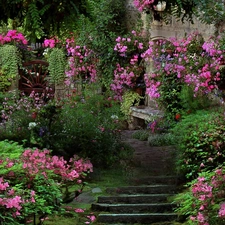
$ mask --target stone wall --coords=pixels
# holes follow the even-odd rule
[[[180,22],[182,21],[177,21],[177,19],[171,16],[168,23],[167,24],[163,22],[156,21],[152,20],[151,23],[148,18],[150,16],[145,13],[141,13],[135,8],[133,4],[133,0],[127,0],[127,22],[129,29],[134,28],[135,22],[136,22],[138,17],[140,16],[144,22],[144,26],[146,30],[149,34],[149,37],[154,39],[162,37],[164,38],[175,37],[182,37],[186,34],[191,33],[194,31],[199,31],[206,39],[214,34],[214,26],[212,25],[207,25],[203,24],[199,21],[196,19],[193,24],[188,21],[184,23]]]

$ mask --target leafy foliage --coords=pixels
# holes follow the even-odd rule
[[[194,114],[190,114],[177,123],[175,127],[172,129],[177,139],[177,141],[180,150],[178,164],[179,169],[185,174],[188,179],[196,178],[198,173],[201,171],[211,170],[221,165],[224,161],[224,154],[223,150],[225,145],[225,140],[224,135],[225,131],[224,126],[224,117],[223,112],[214,110],[202,110],[197,112]]]
[[[49,63],[48,69],[49,69],[50,78],[50,82],[57,84],[64,81],[65,77],[65,76],[66,58],[64,50],[61,48],[53,48],[50,53],[48,59],[47,59]]]
[[[129,120],[129,118],[131,111],[131,106],[138,106],[140,102],[143,97],[141,96],[137,93],[131,90],[128,90],[124,93],[123,98],[121,104],[121,111],[123,114],[125,118]]]
[[[210,171],[203,172],[199,174],[197,179],[195,179],[186,185],[187,188],[182,192],[175,197],[175,203],[177,203],[177,207],[175,211],[185,220],[183,224],[191,225],[204,224],[214,224],[223,225],[225,217],[224,208],[225,207],[224,202],[224,166]]]
[[[18,67],[21,66],[21,59],[19,55],[19,52],[16,46],[12,45],[7,45],[7,44],[0,47],[0,91],[6,91],[11,84],[11,82],[18,74]]]
[[[93,50],[96,55],[99,59],[98,64],[98,75],[106,86],[109,86],[113,77],[113,71],[115,67],[115,60],[116,54],[113,49],[114,47],[116,37],[123,34],[127,32],[125,20],[125,2],[118,0],[101,0],[97,1],[93,0],[88,0],[87,7],[87,11],[90,17],[81,16],[78,22],[79,24],[77,28],[78,34],[78,42],[82,45],[86,45]]]
[[[5,1],[1,0],[0,3],[0,21],[6,23],[7,23],[9,18],[13,20],[14,29],[20,26],[22,26],[30,38],[34,40],[37,38],[39,39],[45,35],[56,34],[60,35],[64,32],[72,31],[76,27],[76,23],[78,15],[82,13],[86,13],[85,10],[86,1],[82,0],[79,0],[75,2],[71,0],[56,0],[52,1],[48,0],[46,1],[40,0],[26,1],[22,0],[8,1],[10,0]]]

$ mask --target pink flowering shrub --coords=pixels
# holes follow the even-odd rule
[[[118,100],[122,100],[122,96],[126,88],[132,89],[139,86],[144,84],[143,76],[145,72],[145,68],[142,62],[142,53],[144,53],[148,47],[146,39],[144,34],[139,33],[136,31],[132,31],[129,37],[117,37],[115,47],[114,45],[114,50],[117,54],[118,60],[116,67],[114,71],[114,79],[111,85],[111,89],[115,94],[114,98]]]
[[[217,85],[220,80],[220,63],[223,59],[223,51],[220,49],[219,40],[210,38],[209,40],[204,41],[201,34],[194,32],[181,39],[173,38],[166,40],[149,41],[149,48],[141,55],[146,61],[153,60],[154,72],[145,74],[146,93],[150,96],[151,99],[156,99],[158,103],[166,109],[166,111],[174,115],[182,110],[182,103],[180,98],[184,87],[188,87],[193,91],[193,95],[190,97],[205,96],[209,93],[211,93],[219,87]]]
[[[52,37],[54,38],[46,39],[44,41],[44,47],[47,48],[52,48],[56,47],[61,44],[63,43],[56,37]]]
[[[68,86],[72,83],[77,80],[82,79],[87,82],[95,82],[97,78],[97,69],[96,65],[97,61],[96,57],[93,51],[86,46],[82,46],[78,45],[75,44],[74,38],[72,38],[66,40],[66,45],[67,53],[69,57],[68,60],[68,64],[69,68],[66,71],[66,78],[65,82]]]
[[[74,37],[68,38],[67,38],[65,42],[61,40],[60,40],[56,37],[54,37],[50,39],[45,39],[44,44],[45,48],[50,48],[50,53],[48,57],[47,55],[47,60],[51,62],[49,59],[53,50],[59,48],[64,49],[68,57],[65,60],[66,65],[67,63],[67,68],[63,68],[61,72],[65,74],[65,78],[64,81],[67,86],[68,86],[72,85],[73,87],[75,81],[80,79],[80,78],[87,82],[95,82],[97,78],[97,71],[96,64],[97,60],[95,56],[93,51],[85,46],[76,45],[75,42]]]
[[[136,8],[140,11],[142,12],[143,11],[146,9],[154,9],[154,4],[155,0],[133,0],[133,3]]]
[[[5,34],[0,34],[0,43],[1,45],[8,44],[20,44],[27,45],[28,43],[28,42],[25,36],[21,33],[16,30],[10,30]]]
[[[194,180],[188,184],[188,190],[178,195],[175,200],[179,205],[176,211],[180,214],[184,216],[185,215],[186,220],[185,224],[196,225],[209,225],[213,224],[222,225],[225,223],[225,190],[224,192],[225,184],[225,172],[224,167],[220,167],[210,171],[205,172],[199,174],[198,178]]]
[[[68,161],[61,157],[51,155],[49,150],[30,149],[26,149],[18,158],[10,157],[11,156],[4,153],[0,160],[0,168],[2,172],[0,180],[0,209],[0,221],[9,224],[13,218],[14,224],[22,224],[30,217],[34,215],[44,217],[55,213],[56,212],[61,212],[61,205],[66,196],[72,194],[68,192],[70,185],[73,186],[74,199],[77,191],[80,193],[84,184],[83,181],[88,173],[92,171],[92,165],[89,160],[82,159],[75,156]]]

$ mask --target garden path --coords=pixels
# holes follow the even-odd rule
[[[122,133],[122,140],[126,143],[130,145],[134,150],[134,155],[133,159],[131,163],[131,166],[133,170],[134,176],[138,177],[143,176],[170,176],[175,175],[175,155],[176,151],[174,147],[172,146],[162,146],[158,147],[154,146],[149,146],[147,141],[143,141],[136,139],[132,138],[132,134],[137,131],[135,130],[123,130]]]
[[[98,197],[97,202],[92,204],[92,210],[98,212],[97,221],[101,224],[140,224],[163,225],[161,224],[172,225],[178,219],[177,214],[173,212],[174,204],[168,199],[178,192],[177,191],[178,185],[180,181],[175,171],[175,155],[176,151],[173,146],[167,146],[153,147],[149,145],[147,141],[143,141],[133,138],[132,135],[135,130],[124,130],[122,133],[122,141],[130,145],[134,150],[134,155],[127,167],[127,170],[129,175],[128,186],[122,186],[110,188],[110,187],[106,189],[109,195],[103,195]]]

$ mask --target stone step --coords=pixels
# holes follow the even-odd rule
[[[106,189],[106,192],[112,195],[112,194],[116,195],[121,194],[151,194],[174,193],[172,194],[176,193],[177,189],[178,188],[174,185],[164,185],[160,184],[162,185],[152,185],[134,186],[129,186],[115,187],[111,187]]]
[[[93,209],[91,210],[97,211],[117,213],[144,213],[148,212],[154,213],[173,212],[173,210],[176,206],[176,204],[168,203],[163,203],[145,204],[147,203],[141,204],[110,204],[94,203],[91,208]]]
[[[96,221],[100,223],[113,224],[118,223],[133,224],[137,223],[144,224],[153,224],[153,223],[174,221],[177,220],[177,214],[173,213],[149,213],[125,214],[111,214],[101,213],[98,216],[98,220]]]
[[[100,196],[99,195],[97,204],[98,203],[116,204],[119,203],[133,204],[144,203],[158,203],[167,202],[168,198],[172,196],[172,194],[138,194],[134,195],[127,195],[109,196]]]

